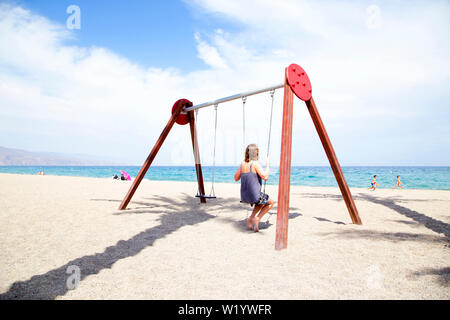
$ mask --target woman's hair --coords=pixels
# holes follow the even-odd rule
[[[259,154],[259,150],[256,144],[252,144],[248,145],[245,151],[245,162],[249,162],[251,160],[258,160]]]

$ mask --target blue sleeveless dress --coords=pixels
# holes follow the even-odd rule
[[[248,203],[252,205],[265,205],[269,204],[269,196],[261,191],[262,181],[261,177],[256,173],[252,172],[252,168],[253,162],[250,165],[250,171],[246,173],[242,173],[242,164],[241,167],[241,202]]]

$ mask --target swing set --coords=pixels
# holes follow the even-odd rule
[[[145,175],[159,150],[174,124],[184,125],[189,124],[194,156],[198,186],[197,195],[201,203],[206,203],[206,199],[216,199],[214,188],[216,140],[217,128],[217,112],[219,104],[238,99],[242,99],[243,105],[243,143],[245,149],[245,106],[247,97],[265,92],[270,92],[271,98],[271,110],[267,151],[269,155],[274,95],[276,89],[284,88],[280,161],[279,174],[275,250],[287,249],[287,243],[289,208],[291,160],[293,116],[293,94],[305,102],[328,159],[353,223],[358,225],[362,223],[352,196],[333,148],[312,96],[312,90],[309,78],[305,71],[298,64],[291,64],[285,70],[284,83],[270,87],[238,94],[194,106],[192,102],[186,99],[181,99],[175,102],[172,108],[172,115],[132,184],[128,192],[119,206],[119,210],[124,210],[127,206]],[[204,185],[197,138],[196,119],[198,115],[198,109],[214,106],[215,112],[215,127],[211,192],[206,196]]]

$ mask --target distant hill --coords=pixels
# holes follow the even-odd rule
[[[24,150],[8,148],[0,146],[0,165],[15,165],[19,166],[23,165],[50,166],[74,166],[117,165],[117,163],[96,159],[93,157],[82,155],[74,155],[43,152],[33,152]]]

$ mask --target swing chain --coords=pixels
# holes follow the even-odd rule
[[[211,190],[208,196],[202,195],[200,193],[198,188],[197,193],[196,197],[211,198],[216,198],[215,193],[214,187],[215,177],[215,164],[216,150],[216,146],[217,126],[217,116],[218,104],[214,104],[215,114],[215,126],[214,139],[213,158],[212,178]],[[198,114],[198,109],[195,110],[196,114],[196,118]],[[196,122],[195,125],[196,127]]]
[[[271,101],[271,111],[270,118],[269,131],[268,144],[267,155],[269,155],[270,154],[269,150],[270,152],[271,133],[272,125],[273,112],[274,96],[275,91],[274,89],[270,91]]]
[[[268,139],[267,156],[271,155],[270,154],[270,148],[271,136],[272,122],[273,114],[274,96],[275,91],[274,89],[270,91],[271,101],[271,108],[270,119],[269,130]],[[265,193],[267,181],[264,181],[264,188],[263,193]]]
[[[245,105],[247,100],[247,96],[243,96],[242,98],[243,106],[243,145],[244,149],[246,148],[245,141]]]
[[[271,131],[272,127],[273,109],[274,101],[274,97],[275,89],[274,89],[270,91],[271,103],[270,124],[269,127],[268,146],[267,149],[267,156],[269,156],[270,152]],[[271,217],[272,214],[271,213],[267,213],[269,214],[268,218],[265,223],[268,226],[270,222],[269,221]],[[263,193],[265,194],[266,186],[267,181],[264,181],[264,189]]]
[[[198,109],[196,109],[195,112],[195,120],[194,124],[195,128],[194,127],[195,131],[194,132],[196,138],[197,134],[197,130],[198,114]],[[200,196],[201,195],[199,185],[198,185],[196,197]],[[196,169],[197,179],[198,180],[199,178],[198,173]],[[194,139],[195,143],[197,143],[197,139]],[[198,149],[198,146],[197,147]]]
[[[215,196],[214,184],[215,180],[215,168],[216,150],[216,145],[217,127],[217,118],[218,108],[218,104],[216,104],[214,105],[215,113],[215,126],[214,139],[213,158],[212,178],[212,184],[211,189],[210,196]]]

